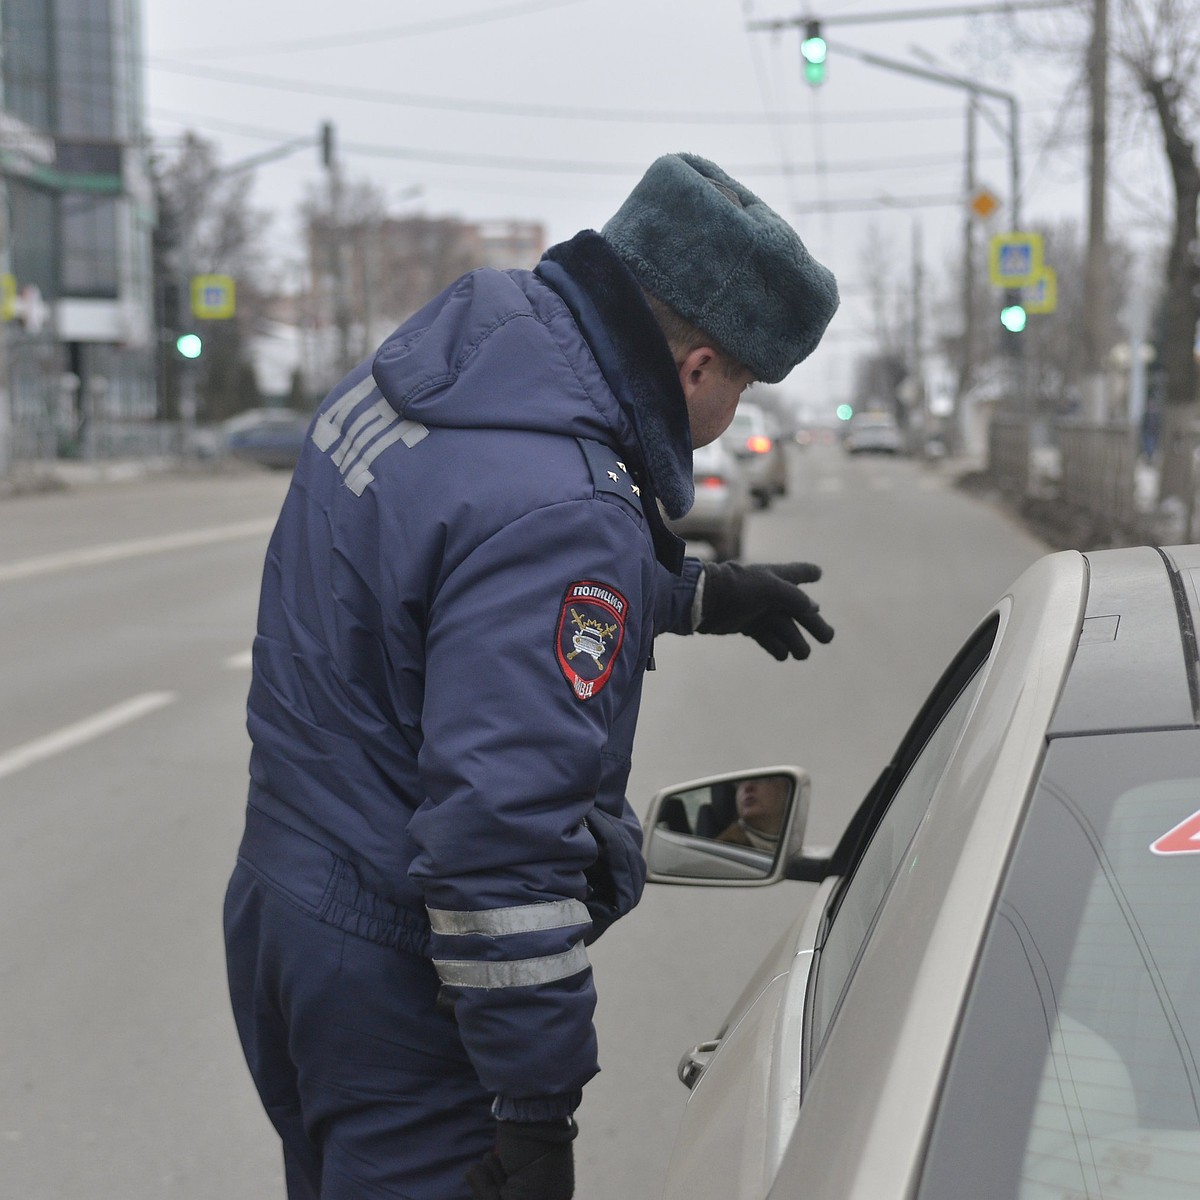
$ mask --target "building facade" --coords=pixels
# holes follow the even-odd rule
[[[372,351],[390,332],[461,275],[478,267],[532,268],[545,250],[545,226],[536,220],[467,221],[455,216],[383,216],[346,222],[333,222],[326,211],[311,216],[308,227],[308,277],[297,306],[302,335],[297,366],[317,394],[332,385],[351,365]]]
[[[156,415],[155,361],[156,357],[151,248],[155,214],[143,119],[140,0],[0,0],[0,185],[5,195],[0,225],[5,317],[0,383],[8,382],[7,421],[0,421],[0,466],[27,458],[102,452],[98,432],[113,422]]]

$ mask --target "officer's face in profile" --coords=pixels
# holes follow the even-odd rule
[[[731,372],[729,359],[710,348],[702,347],[690,352],[680,365],[679,374],[688,410],[693,447],[705,446],[715,440],[729,427],[741,395],[755,378],[748,369],[737,367]]]

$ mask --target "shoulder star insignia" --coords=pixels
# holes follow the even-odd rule
[[[615,482],[619,482],[619,476],[615,472],[609,471],[607,473],[609,478]]]
[[[631,484],[631,487],[634,494],[640,497],[640,488],[635,484]]]
[[[623,462],[618,461],[617,465],[622,471],[627,473],[627,468]]]

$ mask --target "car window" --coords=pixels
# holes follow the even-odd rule
[[[1174,730],[1053,740],[986,939],[939,1109],[919,1194],[921,1199],[1138,1196],[1140,1200],[1163,1200],[1200,1194],[1200,960],[1195,946],[1200,897],[1200,730]]]
[[[815,1060],[891,882],[930,803],[933,793],[950,757],[984,675],[978,667],[965,683],[958,682],[959,691],[905,774],[846,885],[817,956],[812,1002],[810,1043]]]

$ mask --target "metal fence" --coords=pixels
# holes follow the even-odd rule
[[[1006,496],[1022,500],[1029,492],[1031,473],[1031,422],[1024,418],[996,414],[992,419],[988,428],[987,449],[987,461],[988,471],[995,483]]]
[[[1061,419],[1043,427],[1035,439],[1031,419],[1007,415],[994,418],[988,438],[988,475],[1009,500],[1018,504],[1031,500],[1051,500],[1061,516],[1085,520],[1084,535],[1092,538],[1154,541],[1165,535],[1153,495],[1139,495],[1137,434],[1128,423],[1093,423]],[[1193,467],[1193,480],[1200,484],[1200,471]],[[1184,528],[1190,528],[1191,513]]]
[[[1138,510],[1135,479],[1137,456],[1136,432],[1129,424],[1100,424],[1060,420],[1052,429],[1060,454],[1058,499],[1117,529],[1133,530],[1143,523],[1143,514]]]

